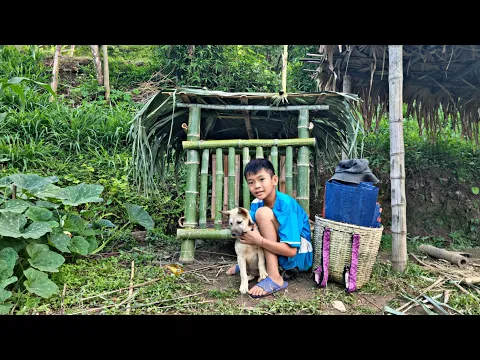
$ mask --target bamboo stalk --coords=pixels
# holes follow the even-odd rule
[[[217,148],[216,151],[216,210],[214,216],[214,227],[216,230],[220,230],[222,226],[222,215],[219,211],[222,210],[223,195],[222,197],[223,189],[223,180],[224,176],[223,163],[223,155],[222,148]],[[178,231],[177,234],[178,237]]]
[[[293,197],[293,150],[292,146],[287,146],[286,149],[286,155],[285,170],[286,192],[289,195]]]
[[[191,149],[187,151],[187,159],[186,163],[187,173],[185,197],[185,217],[184,226],[187,228],[196,227],[198,223],[198,192],[199,158],[198,150]],[[200,126],[201,110],[198,108],[191,108],[189,111],[189,120],[187,138],[189,141],[199,140],[200,136]],[[194,260],[194,247],[195,243],[194,239],[189,239],[182,242],[180,256],[179,260],[183,262],[190,262]]]
[[[278,164],[278,147],[275,145],[271,147],[271,152],[270,154],[272,163],[274,168],[275,174],[279,175]]]
[[[209,157],[210,153],[209,149],[204,149],[202,153],[201,174],[200,196],[199,205],[199,228],[206,228],[207,221],[206,216],[208,196],[208,179],[209,161]]]
[[[228,209],[233,209],[235,206],[235,181],[236,177],[235,168],[235,148],[233,147],[229,147],[228,152]]]
[[[302,207],[309,216],[309,191],[310,187],[309,170],[309,148],[306,146],[301,146],[298,150],[297,168],[298,170],[297,199],[298,202]],[[303,109],[299,111],[298,128],[298,134],[299,138],[308,138],[308,132],[309,114],[308,110]]]
[[[256,158],[264,158],[264,156],[263,147],[261,146],[257,146],[256,149]]]
[[[215,218],[216,208],[216,173],[215,175],[216,169],[216,154],[212,154],[212,162],[211,166],[212,172],[212,181],[211,202],[211,218]]]
[[[243,181],[242,182],[243,187],[242,185],[243,194],[242,192],[243,207],[244,207],[249,210],[251,201],[250,200],[250,191],[246,180],[244,176],[242,176]],[[242,172],[243,173],[245,169],[245,166],[249,163],[250,159],[249,148],[244,146],[243,150],[242,165],[243,163]]]
[[[402,45],[389,45],[389,111],[390,133],[390,169],[391,191],[392,221],[391,229],[392,235],[392,269],[399,272],[404,272],[406,268],[407,258],[406,233],[407,235],[406,212],[405,177],[404,144],[403,127],[403,74],[402,51]]]
[[[279,191],[286,193],[285,167],[285,157],[284,155],[280,155],[279,168],[280,168],[279,181]]]
[[[204,109],[227,110],[235,110],[239,111],[252,110],[282,111],[314,110],[329,110],[329,105],[303,105],[281,106],[248,105],[221,105],[207,104],[189,103],[185,103],[177,102],[175,107],[188,108],[200,108]]]
[[[179,228],[176,235],[178,239],[184,240],[185,239],[192,239],[199,238],[207,240],[227,240],[232,239],[232,237],[230,229],[189,229]]]
[[[187,139],[187,141],[182,141],[183,149],[189,150],[190,149],[194,149],[198,150],[207,148],[211,149],[233,147],[240,149],[244,147],[269,147],[276,146],[280,147],[293,146],[315,146],[317,139],[308,137],[308,122],[307,123],[307,136],[304,138],[280,139],[252,139],[216,140],[212,140],[192,141]],[[308,114],[306,119],[308,120]]]
[[[223,182],[223,201],[222,210],[228,210],[228,191],[229,193],[228,186],[228,156],[222,154],[223,158],[223,167],[224,171]]]
[[[241,180],[240,167],[241,163],[240,162],[240,155],[236,154],[235,157],[235,206],[238,207],[239,205],[239,196]]]

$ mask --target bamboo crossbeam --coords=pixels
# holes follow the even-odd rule
[[[190,229],[179,228],[177,231],[177,239],[183,240],[192,239],[219,240],[227,240],[232,239],[232,237],[230,229]]]
[[[203,149],[212,149],[233,147],[237,148],[252,147],[269,147],[276,146],[280,147],[293,146],[315,146],[316,142],[316,138],[310,138],[306,137],[304,138],[280,139],[243,139],[221,140],[216,140],[182,141],[183,148],[187,150],[194,149],[198,150]]]
[[[255,110],[283,111],[315,110],[329,110],[329,105],[303,105],[281,106],[250,105],[227,105],[205,104],[201,104],[185,103],[177,102],[175,107],[188,108],[199,108],[203,109],[226,110],[236,110],[240,111]]]

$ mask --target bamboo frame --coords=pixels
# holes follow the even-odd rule
[[[199,210],[199,228],[206,228],[207,221],[206,220],[206,215],[208,196],[208,183],[209,165],[210,149],[204,149],[202,153],[201,173],[200,177],[201,177],[200,193]]]
[[[228,152],[228,184],[227,182],[228,188],[228,209],[233,209],[235,206],[235,181],[236,177],[235,166],[235,150],[233,147],[229,147]]]
[[[287,146],[286,149],[285,171],[286,191],[287,194],[293,197],[293,175],[292,171],[293,165],[293,150],[292,146]]]
[[[175,107],[186,108],[199,108],[203,109],[224,110],[235,110],[240,111],[251,110],[284,111],[314,110],[329,110],[329,105],[303,105],[281,106],[275,106],[253,105],[221,105],[207,104],[189,103],[185,103],[177,102]]]
[[[249,187],[247,183],[247,181],[244,176],[241,177],[243,178],[242,185],[242,197],[243,207],[244,207],[249,210],[250,208],[250,192]],[[242,167],[242,173],[243,175],[246,166],[250,160],[250,155],[248,146],[243,148]]]
[[[216,179],[216,209],[215,214],[211,214],[214,219],[214,227],[216,230],[220,230],[222,225],[222,215],[219,210],[222,210],[223,202],[223,195],[222,197],[223,189],[223,180],[224,176],[223,163],[223,153],[221,148],[216,148],[216,174],[215,172]]]
[[[316,146],[316,138],[308,138],[308,122],[307,124],[307,136],[304,138],[282,139],[255,139],[247,140],[243,139],[227,140],[216,140],[182,141],[183,149],[187,150],[192,149],[200,150],[201,149],[210,149],[234,147],[240,149],[244,147],[269,147],[276,146],[280,147],[293,146]]]

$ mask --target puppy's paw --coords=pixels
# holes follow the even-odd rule
[[[266,272],[261,272],[259,277],[258,280],[259,281],[260,281],[266,278],[267,276],[268,278],[268,273]]]
[[[239,289],[242,294],[246,294],[247,293],[249,289],[248,288],[248,283],[246,284],[241,284]]]

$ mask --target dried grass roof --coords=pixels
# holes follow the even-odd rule
[[[403,100],[407,107],[406,116],[414,115],[418,120],[422,130],[434,137],[439,129],[447,124],[446,118],[450,116],[455,130],[461,131],[462,135],[469,139],[475,139],[478,144],[479,130],[480,90],[480,45],[403,45]],[[358,94],[363,101],[358,103],[365,122],[365,128],[370,129],[374,121],[378,127],[377,119],[388,111],[388,93],[389,89],[388,76],[389,61],[388,56],[388,45],[319,45],[319,54],[310,54],[302,61],[316,65],[314,76],[320,89],[335,91],[343,88],[343,76],[347,74],[352,76],[352,93]],[[443,111],[443,116],[439,116],[439,108]]]
[[[182,141],[188,140],[185,127],[188,123],[189,109],[177,107],[177,103],[187,103],[229,105],[264,105],[281,107],[288,105],[329,105],[329,110],[310,110],[310,121],[313,126],[309,135],[316,138],[315,157],[338,158],[342,148],[348,153],[352,150],[346,144],[353,142],[347,138],[359,131],[359,119],[349,103],[359,101],[357,95],[328,91],[308,93],[287,93],[288,103],[279,101],[279,93],[241,92],[232,93],[193,87],[182,87],[162,90],[150,98],[133,119],[129,135],[133,141],[132,154],[133,181],[146,192],[155,188],[156,176],[160,174],[160,180],[165,174],[169,163],[179,164],[185,153],[182,147]],[[285,139],[298,137],[298,111],[249,110],[251,111],[201,109],[200,140],[240,139]]]

